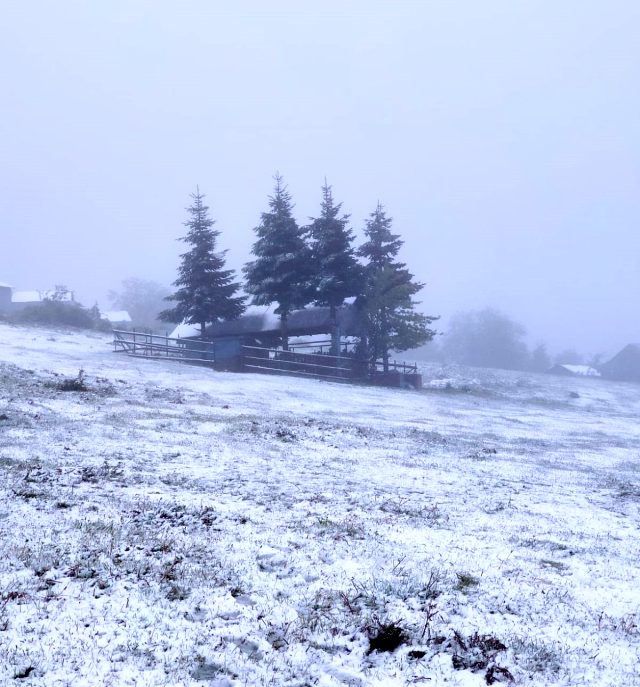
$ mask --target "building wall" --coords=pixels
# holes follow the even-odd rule
[[[12,292],[10,287],[0,286],[0,313],[8,313],[11,309],[11,296]]]

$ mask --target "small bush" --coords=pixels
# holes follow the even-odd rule
[[[461,591],[465,591],[471,588],[479,585],[480,581],[478,578],[468,573],[462,572],[460,573],[456,573],[457,581],[456,588]]]
[[[369,648],[366,654],[370,654],[374,652],[392,652],[402,645],[409,643],[410,637],[407,631],[396,621],[384,623],[375,618],[373,624],[365,627],[369,640]]]
[[[85,374],[83,369],[80,369],[77,376],[74,378],[66,378],[56,384],[55,389],[62,391],[68,391],[85,392],[89,390],[85,380]]]
[[[481,635],[476,632],[467,638],[458,632],[454,632],[454,636],[451,647],[453,650],[452,663],[455,670],[470,670],[474,672],[485,671],[485,683],[491,685],[497,682],[513,682],[513,677],[509,670],[497,664],[497,655],[508,648],[497,638],[491,635]]]
[[[24,679],[29,678],[30,675],[35,671],[35,667],[31,665],[25,667],[18,670],[14,675],[14,679]]]

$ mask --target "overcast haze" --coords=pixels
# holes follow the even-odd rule
[[[109,306],[106,293],[131,275],[169,285],[175,279],[190,192],[199,184],[222,233],[219,248],[228,250],[228,264],[238,270],[249,258],[256,227],[279,169],[293,196],[298,222],[318,213],[325,174],[361,240],[363,220],[381,200],[405,242],[402,256],[426,287],[421,296],[423,311],[448,317],[458,310],[494,305],[526,325],[532,342],[546,339],[554,350],[571,346],[585,353],[611,352],[640,337],[638,314],[640,235],[640,40],[640,3],[608,1],[331,2],[110,1],[106,2],[4,2],[1,15],[0,130],[2,153],[0,212],[0,280],[20,289],[47,289],[58,283],[69,285],[85,305]]]

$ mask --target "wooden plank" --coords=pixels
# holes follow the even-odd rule
[[[282,361],[278,359],[271,359],[267,360],[262,358],[251,356],[244,356],[242,360],[247,361],[255,362],[262,367],[276,369],[281,369],[289,371],[294,371],[297,369],[303,371],[306,369],[321,375],[325,372],[333,372],[342,374],[333,376],[338,376],[349,377],[354,375],[354,371],[352,367],[340,367],[321,365],[313,362],[309,363],[300,361]]]
[[[159,357],[152,357],[144,354],[128,353],[130,357],[140,358],[149,360],[164,361],[168,361],[186,363],[200,363],[213,366],[217,363],[214,360],[208,359],[193,358],[173,357],[169,356]]]
[[[114,352],[123,352],[133,357],[155,359],[162,359],[188,363],[202,363],[215,364],[216,362],[214,342],[185,340],[159,335],[125,331],[121,330],[113,330],[114,340],[113,338]]]
[[[242,349],[266,351],[282,356],[282,354],[290,353],[291,355],[315,357],[328,360],[350,361],[355,359],[345,356],[335,356],[326,354],[304,353],[300,353],[293,351],[283,351],[279,349],[267,348],[251,346],[242,346]]]
[[[335,366],[323,365],[315,362],[291,361],[276,359],[268,359],[252,356],[243,356],[244,360],[258,361],[263,364],[267,362],[272,363],[271,367],[283,367],[287,365],[299,366],[309,368],[309,367],[318,368],[325,370],[339,370],[349,374],[353,372],[352,366]],[[267,367],[270,365],[262,365]]]
[[[244,368],[278,374],[294,376],[302,376],[320,379],[328,379],[346,383],[357,380],[353,377],[338,377],[330,375],[320,374],[316,374],[299,370],[285,370],[277,368],[254,365],[244,365]]]

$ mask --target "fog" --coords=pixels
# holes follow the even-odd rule
[[[558,2],[375,2],[368,0],[309,2],[120,1],[51,3],[10,0],[3,4],[1,59],[0,280],[18,289],[48,289],[66,283],[83,303],[108,308],[107,292],[132,275],[169,285],[175,278],[190,193],[200,186],[222,233],[219,248],[228,250],[228,265],[238,270],[249,258],[255,227],[271,193],[275,171],[282,173],[296,204],[296,217],[301,224],[318,212],[325,175],[360,239],[364,219],[381,201],[405,242],[402,256],[419,280],[426,282],[421,306],[427,314],[442,314],[441,329],[455,312],[491,305],[526,325],[531,342],[545,339],[554,350],[571,347],[586,353],[612,352],[640,337],[637,299],[640,292],[640,97],[638,93],[640,3],[636,1],[566,0]]]

